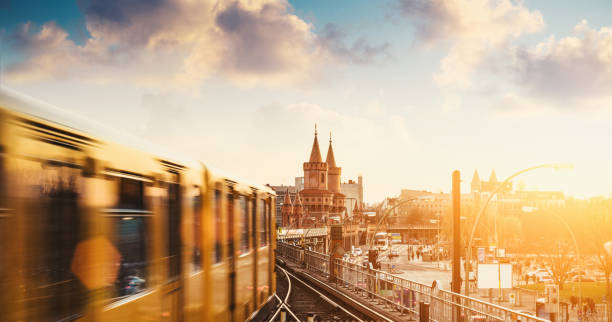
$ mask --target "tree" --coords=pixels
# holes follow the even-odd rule
[[[551,254],[548,258],[548,263],[551,270],[553,280],[559,285],[559,290],[563,290],[564,283],[565,283],[569,276],[568,275],[569,271],[575,263],[575,257],[569,255],[574,246],[570,246],[566,243],[562,243],[559,239],[556,246],[556,252],[551,249]]]
[[[601,200],[600,202],[594,201],[588,208],[588,218],[590,219],[588,227],[584,227],[589,231],[588,238],[590,242],[590,250],[594,253],[597,260],[597,266],[604,274],[606,278],[606,295],[608,298],[611,294],[610,285],[610,275],[612,272],[612,257],[608,254],[604,248],[604,244],[612,239],[612,233],[611,200]]]

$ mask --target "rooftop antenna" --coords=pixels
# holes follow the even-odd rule
[[[315,123],[315,137],[317,134],[317,123]]]

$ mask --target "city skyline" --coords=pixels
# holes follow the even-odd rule
[[[407,188],[450,192],[452,170],[460,169],[466,193],[475,168],[484,176],[494,168],[500,181],[518,170],[543,163],[569,162],[575,166],[572,171],[537,170],[515,179],[531,190],[558,190],[573,196],[612,195],[612,152],[606,148],[612,119],[612,46],[612,4],[602,1],[579,3],[568,1],[362,1],[282,1],[226,2],[158,1],[148,7],[139,2],[89,1],[27,2],[10,1],[0,4],[2,67],[2,85],[158,144],[175,149],[232,173],[263,184],[291,184],[308,154],[315,122],[323,139],[332,130],[336,158],[343,161],[342,180],[364,176],[364,201],[373,203]]]

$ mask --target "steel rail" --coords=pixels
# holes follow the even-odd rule
[[[287,272],[283,269],[281,268],[285,273],[289,275],[302,284],[307,287],[318,295],[324,300],[330,304],[334,306],[339,308],[347,314],[349,315],[357,321],[359,321],[363,322],[363,320],[359,318],[334,301],[329,298],[302,280],[291,273]],[[373,312],[374,313],[378,314],[379,313]]]
[[[288,287],[287,294],[284,300],[282,300],[275,292],[274,296],[279,300],[280,304],[278,308],[275,313],[269,321],[274,321],[275,319],[278,315],[283,307],[287,310],[296,321],[301,321],[286,304],[291,292],[291,281],[285,270],[277,266],[279,268],[283,271],[287,279],[288,283]]]

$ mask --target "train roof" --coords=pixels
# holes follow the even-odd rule
[[[244,179],[237,176],[231,175],[221,169],[217,168],[213,166],[207,166],[213,176],[217,178],[239,183],[256,189],[262,191],[266,192],[273,195],[276,195],[275,191],[266,185],[254,183]]]
[[[193,167],[204,166],[204,164],[194,159],[150,142],[144,139],[128,133],[121,131],[87,118],[83,116],[44,102],[2,86],[0,89],[0,108],[4,108],[52,122],[85,134],[93,135],[96,138],[119,144],[154,155],[158,157]],[[229,175],[224,171],[206,166],[207,168],[211,170],[214,176],[241,183],[269,193],[274,194],[273,190],[266,186],[261,184],[253,184],[246,180]]]
[[[77,113],[71,112],[51,104],[39,100],[5,87],[0,87],[0,106],[8,109],[52,122],[85,134],[91,135],[99,139],[133,148],[159,157],[187,165],[194,166],[198,163],[196,160],[159,146],[139,137],[87,118]]]

